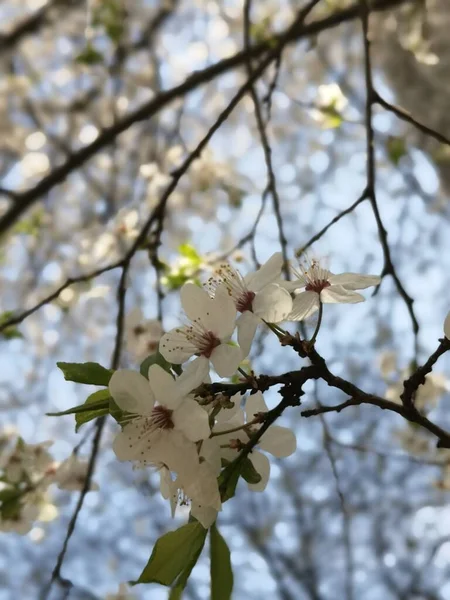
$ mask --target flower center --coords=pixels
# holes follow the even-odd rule
[[[241,312],[252,311],[252,303],[254,299],[256,294],[254,292],[247,290],[237,299],[236,304],[236,309]]]
[[[153,408],[151,415],[152,426],[158,429],[174,429],[174,424],[172,420],[172,415],[173,411],[163,406],[160,405]]]
[[[199,348],[199,356],[204,356],[209,359],[213,351],[216,347],[220,345],[220,340],[216,337],[214,333],[206,330],[199,341],[198,349]]]
[[[305,291],[312,291],[318,293],[319,295],[321,291],[331,285],[327,280],[324,279],[320,280],[312,281],[305,286]]]

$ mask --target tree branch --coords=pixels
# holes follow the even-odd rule
[[[184,96],[199,87],[234,68],[242,66],[251,58],[256,58],[260,57],[282,42],[285,44],[308,37],[314,36],[324,31],[357,18],[360,11],[356,3],[346,9],[335,12],[329,16],[305,25],[301,22],[268,40],[251,47],[248,52],[242,50],[231,57],[218,62],[200,71],[194,72],[182,83],[158,95],[101,132],[95,141],[74,152],[63,164],[55,168],[34,187],[22,193],[17,193],[15,201],[0,220],[0,235],[5,233],[21,216],[24,212],[43,196],[48,193],[102,149],[110,144],[122,133],[138,122],[149,119],[176,99]],[[413,0],[377,0],[372,7],[372,11],[382,11],[408,3]]]

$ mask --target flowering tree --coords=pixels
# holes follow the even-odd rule
[[[12,559],[5,589],[12,597],[71,598],[210,597],[214,600],[237,598],[435,598],[448,595],[448,510],[450,426],[446,408],[447,377],[435,365],[450,349],[445,242],[447,225],[445,156],[450,144],[443,116],[428,122],[425,107],[435,99],[414,103],[395,67],[405,51],[415,66],[417,91],[449,47],[426,30],[428,20],[440,31],[441,3],[425,8],[410,0],[275,2],[143,2],[55,0],[40,2],[10,0],[0,10],[7,25],[0,37],[3,64],[0,208],[2,396],[8,414],[1,432],[0,527],[6,554],[24,553],[28,559],[19,568]],[[392,93],[408,98],[406,108],[396,105]]]

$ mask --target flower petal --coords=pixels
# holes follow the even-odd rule
[[[263,394],[259,391],[249,396],[246,402],[245,409],[247,421],[251,421],[257,413],[262,412],[267,412],[268,408],[263,397]]]
[[[215,508],[208,506],[201,506],[195,502],[191,502],[191,515],[200,522],[205,529],[209,529],[213,524],[216,521],[218,512]]]
[[[211,300],[212,306],[210,310],[211,323],[209,328],[218,338],[222,340],[230,338],[235,328],[237,312],[234,300],[232,298],[224,285],[219,285],[216,290],[214,298]]]
[[[379,284],[381,280],[380,276],[370,275],[364,275],[353,273],[344,273],[336,275],[333,274],[329,276],[328,280],[331,285],[337,285],[342,286],[349,290],[365,289],[368,287],[374,286]]]
[[[227,423],[239,412],[241,404],[242,398],[242,394],[238,392],[238,393],[229,398],[229,401],[233,403],[233,408],[222,408],[216,417],[216,423]]]
[[[198,349],[189,341],[186,335],[188,332],[188,328],[184,326],[173,329],[164,335],[163,335],[159,344],[159,351],[161,354],[168,362],[176,364],[181,364],[186,361],[192,356],[197,353]]]
[[[254,292],[258,292],[267,285],[279,278],[283,263],[283,258],[281,252],[277,252],[272,255],[256,272],[250,274],[245,277],[245,282],[249,290]]]
[[[113,450],[119,461],[130,461],[142,459],[143,453],[147,450],[149,445],[148,436],[145,435],[145,431],[146,419],[138,418],[125,425],[122,431],[118,433],[114,439],[112,446]]]
[[[152,391],[146,378],[138,372],[126,369],[121,369],[114,372],[109,383],[109,391],[113,399],[122,410],[135,414],[144,415],[150,415],[152,411],[155,401]]]
[[[365,301],[365,297],[356,292],[347,289],[341,286],[337,285],[332,285],[328,287],[323,289],[320,294],[320,300],[324,303],[357,303]]]
[[[185,398],[173,413],[172,418],[175,428],[182,432],[190,440],[194,442],[207,439],[210,435],[210,431],[208,413],[196,402],[190,398]]]
[[[446,338],[449,339],[450,339],[450,312],[449,312],[446,317],[444,324],[444,333]]]
[[[187,395],[208,379],[209,375],[209,360],[205,357],[201,356],[190,362],[185,366],[182,374],[177,379],[177,384],[181,394],[185,397]]]
[[[239,317],[236,322],[238,331],[238,342],[241,349],[243,357],[247,357],[250,352],[251,345],[255,335],[258,324],[262,321],[250,311],[244,311]]]
[[[275,425],[272,425],[262,436],[259,441],[259,445],[261,449],[268,452],[277,458],[281,458],[289,456],[295,452],[297,446],[296,437],[292,431],[288,428]]]
[[[209,506],[221,511],[221,502],[217,479],[211,467],[208,463],[204,462],[198,466],[196,471],[189,477],[180,476],[180,480],[183,484],[183,489],[188,497],[201,506]]]
[[[174,411],[179,406],[182,401],[182,395],[175,381],[171,375],[158,365],[156,364],[150,366],[148,374],[149,378],[148,382],[153,393],[158,403]]]
[[[249,458],[253,465],[255,469],[259,474],[261,478],[260,482],[256,484],[248,484],[248,488],[253,491],[263,491],[266,487],[269,480],[270,472],[270,462],[268,458],[262,453],[254,450],[249,454]]]
[[[208,330],[211,329],[210,324],[210,311],[212,303],[212,299],[204,288],[198,286],[192,283],[185,283],[180,290],[180,298],[183,309],[189,320],[195,323],[201,322]]]
[[[200,455],[211,467],[215,475],[218,476],[221,470],[221,465],[220,446],[218,440],[221,437],[217,438],[211,438],[203,440],[200,451]]]
[[[300,293],[294,298],[291,312],[286,319],[290,321],[300,321],[306,319],[316,311],[318,310],[320,303],[319,294],[312,291],[306,291]]]
[[[221,344],[214,349],[211,355],[210,359],[216,371],[220,377],[230,377],[235,373],[243,357],[241,349],[239,347],[224,343],[226,344]]]
[[[141,457],[144,465],[148,462],[152,464],[164,464],[173,472],[184,477],[193,477],[199,467],[199,462],[196,444],[186,438],[182,432],[176,429],[167,429],[165,430],[159,430],[150,436],[151,440]]]
[[[276,284],[269,284],[262,289],[255,297],[252,304],[254,314],[264,320],[271,323],[278,323],[282,321],[288,316],[292,309],[292,299],[288,291],[282,287]]]

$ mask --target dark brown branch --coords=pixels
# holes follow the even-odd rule
[[[41,7],[25,18],[21,20],[15,28],[5,33],[0,33],[0,52],[13,48],[18,43],[22,40],[24,36],[37,33],[40,28],[46,24],[53,9],[59,6],[71,8],[81,4],[81,0],[55,0],[46,3]]]
[[[18,324],[45,305],[58,298],[63,291],[74,284],[88,281],[102,274],[122,266],[123,260],[121,260],[110,265],[106,266],[76,277],[70,277],[60,286],[57,289],[31,308],[15,315],[0,324],[0,333],[9,327],[10,327]]]
[[[427,135],[435,139],[445,145],[450,145],[450,139],[445,136],[441,133],[427,126],[416,119],[407,111],[401,107],[400,107],[388,102],[380,96],[378,92],[374,91],[374,97],[373,101],[394,114],[402,120],[412,125]]]
[[[375,145],[373,123],[373,105],[376,101],[376,95],[373,85],[369,30],[369,9],[367,0],[360,0],[360,6],[363,35],[365,84],[366,88],[365,117],[367,157],[367,195],[370,202],[377,226],[380,243],[383,249],[384,263],[381,278],[389,274],[393,279],[396,287],[407,308],[412,324],[414,340],[415,357],[418,353],[418,342],[419,324],[413,306],[414,300],[407,292],[399,278],[393,263],[386,230],[382,221],[376,197],[376,172]]]
[[[282,41],[286,44],[307,37],[315,36],[321,32],[355,19],[359,13],[358,5],[355,4],[345,10],[337,11],[329,16],[306,25],[299,23],[273,38],[251,47],[248,54],[244,49],[231,57],[218,62],[200,71],[195,72],[182,83],[166,91],[159,94],[154,98],[101,132],[94,142],[74,152],[64,163],[53,170],[34,187],[27,191],[17,194],[16,200],[0,221],[0,235],[6,232],[21,216],[34,203],[48,193],[102,149],[110,144],[122,133],[136,123],[149,119],[164,108],[174,100],[184,96],[199,87],[234,68],[242,66],[250,58],[259,58]],[[377,0],[372,7],[372,11],[383,11],[411,1],[412,0]]]
[[[443,338],[435,352],[429,357],[425,364],[417,369],[408,379],[404,381],[404,390],[400,397],[406,406],[411,406],[416,392],[421,385],[425,384],[426,376],[431,372],[434,365],[440,357],[446,352],[450,350],[450,340]]]

